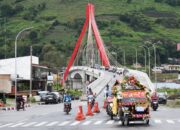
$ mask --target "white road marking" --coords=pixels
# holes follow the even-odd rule
[[[104,121],[98,121],[94,123],[94,125],[98,125],[102,123]]]
[[[163,122],[161,120],[157,119],[155,119],[154,122],[158,124],[161,124]]]
[[[114,123],[114,120],[110,120],[105,123],[109,125]]]
[[[2,128],[8,126],[13,125],[13,123],[7,123],[9,124],[1,125],[0,128]]]
[[[24,122],[20,123],[10,126],[11,127],[15,127],[25,124],[23,123]]]
[[[165,120],[169,123],[172,124],[174,124],[174,121],[172,120]]]
[[[53,121],[55,122],[52,122],[46,125],[47,126],[52,126],[58,123],[58,121]]]
[[[58,125],[59,126],[64,126],[68,124],[69,123],[71,122],[69,121],[65,121]]]
[[[70,124],[70,126],[74,126],[80,123],[80,121],[75,121],[74,123]]]
[[[42,122],[38,124],[34,125],[36,127],[41,126],[47,123],[45,120],[44,122]]]
[[[22,126],[22,127],[26,127],[36,124],[38,122],[30,122],[30,123],[23,125]]]
[[[87,121],[82,124],[83,125],[88,125],[93,121]]]

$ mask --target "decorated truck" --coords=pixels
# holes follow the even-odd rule
[[[111,103],[112,108],[112,112],[111,119],[113,115],[114,116],[117,116],[120,121],[121,119],[122,125],[129,125],[130,121],[142,121],[146,123],[148,126],[149,122],[150,115],[149,111],[150,107],[150,90],[139,82],[134,76],[129,76],[131,77],[125,77],[123,80],[119,81],[116,82],[112,89],[113,96],[114,96],[112,104]]]

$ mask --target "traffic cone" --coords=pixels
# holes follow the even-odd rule
[[[107,104],[106,105],[106,100],[105,98],[103,108],[106,108]]]
[[[91,106],[89,102],[88,105],[88,110],[86,114],[86,116],[93,116],[94,115],[91,110]]]
[[[98,102],[97,101],[94,105],[94,111],[92,112],[96,113],[99,113],[100,111],[98,106]]]
[[[79,106],[79,112],[77,114],[75,119],[79,121],[86,119],[85,118],[84,114],[83,113],[82,106]]]

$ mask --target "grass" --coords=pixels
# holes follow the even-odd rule
[[[157,80],[158,82],[162,82],[163,80],[163,82],[167,80],[176,80],[178,78],[178,74],[176,73],[157,73]],[[154,74],[152,74],[152,77],[154,77]]]
[[[180,99],[176,99],[174,100],[168,100],[166,105],[169,107],[176,108],[180,108]]]

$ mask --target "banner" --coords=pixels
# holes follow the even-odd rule
[[[178,43],[177,46],[177,51],[180,51],[180,43]]]

